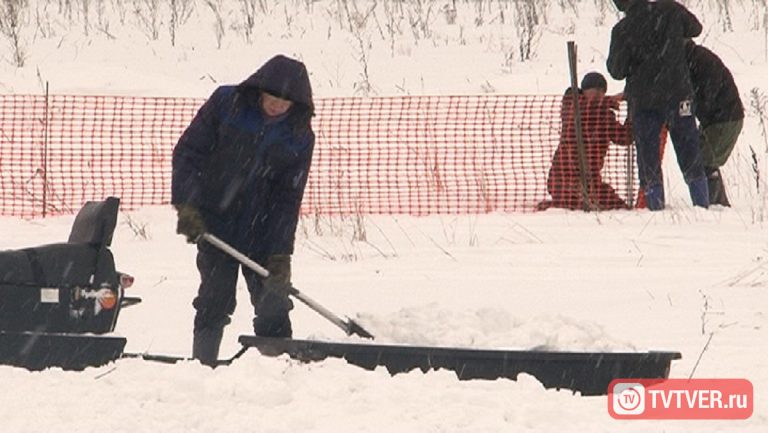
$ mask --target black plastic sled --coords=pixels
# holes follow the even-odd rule
[[[668,378],[671,361],[682,358],[679,352],[649,352],[643,353],[526,351],[469,349],[442,347],[346,343],[270,338],[254,336],[240,336],[239,341],[244,347],[256,347],[262,354],[273,356],[284,354],[301,361],[318,361],[330,357],[344,359],[349,363],[371,371],[382,365],[392,375],[418,369],[424,372],[443,369],[453,371],[460,380],[484,379],[489,380],[504,378],[515,380],[520,373],[530,374],[540,381],[545,388],[568,389],[586,396],[605,395],[612,380],[619,378]]]
[[[103,201],[87,202],[76,216],[68,241],[18,250],[0,251],[0,364],[14,365],[34,370],[56,367],[77,371],[88,366],[102,365],[119,357],[126,342],[124,338],[101,335],[114,331],[121,307],[126,303],[136,303],[136,298],[125,298],[124,289],[133,283],[133,278],[116,270],[113,256],[109,248],[117,220],[120,199],[109,197]]]

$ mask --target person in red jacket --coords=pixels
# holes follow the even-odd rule
[[[601,173],[607,152],[612,143],[625,146],[632,144],[630,125],[618,122],[615,111],[622,95],[606,96],[607,83],[602,73],[590,72],[583,77],[578,96],[586,161],[586,179],[588,203],[585,207],[576,134],[575,113],[571,89],[566,90],[562,104],[561,113],[562,125],[560,141],[552,160],[547,182],[547,189],[552,198],[551,202],[544,202],[538,206],[540,210],[550,207],[591,210],[627,209],[628,205],[615,191],[613,187],[602,180]]]

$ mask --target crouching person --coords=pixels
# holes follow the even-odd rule
[[[194,321],[193,357],[206,365],[215,366],[224,329],[236,307],[236,283],[241,269],[248,288],[255,315],[253,326],[256,335],[289,338],[293,335],[289,313],[293,306],[288,296],[296,228],[314,146],[314,134],[309,123],[314,111],[311,87],[305,64],[278,54],[239,85],[225,85],[216,89],[198,112],[179,140],[173,152],[172,202],[178,213],[177,233],[184,235],[189,243],[197,243],[197,264],[201,280],[197,295],[193,302],[196,313]],[[263,278],[214,246],[199,240],[206,231],[218,237],[267,269],[271,276]]]
[[[716,54],[707,48],[688,40],[686,46],[691,79],[694,88],[696,115],[699,121],[700,140],[703,161],[707,178],[710,204],[720,205],[730,207],[720,170],[731,154],[743,127],[744,109],[735,81],[730,71]]]
[[[601,173],[603,169],[606,156],[611,144],[626,146],[632,145],[630,124],[621,124],[617,119],[614,110],[618,108],[621,95],[607,96],[607,82],[604,76],[597,72],[590,72],[583,77],[578,96],[584,152],[584,167],[586,171],[582,180],[576,128],[575,110],[571,88],[567,89],[562,99],[561,112],[561,132],[559,144],[554,154],[547,181],[547,189],[553,201],[540,203],[537,209],[542,210],[550,207],[589,210],[629,209],[628,204],[619,196],[611,185],[603,181]],[[585,185],[588,191],[582,191]],[[586,197],[589,203],[583,203]]]

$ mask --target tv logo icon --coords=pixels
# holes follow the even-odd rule
[[[623,382],[615,383],[611,392],[612,396],[612,406],[613,412],[617,415],[642,415],[645,411],[645,387],[641,383]]]

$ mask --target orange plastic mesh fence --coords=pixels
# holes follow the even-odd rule
[[[335,215],[366,214],[470,214],[491,212],[532,211],[552,201],[546,185],[552,160],[561,138],[561,95],[489,95],[485,96],[417,96],[366,98],[330,98],[317,100],[313,127],[317,138],[312,168],[301,211],[306,214]],[[49,96],[0,95],[0,215],[34,217],[76,212],[86,200],[99,200],[110,195],[120,197],[123,211],[170,202],[171,154],[176,142],[201,105],[202,99],[139,97],[53,95]],[[623,200],[635,196],[634,165],[629,146],[610,145],[601,173],[602,181],[611,185]]]

